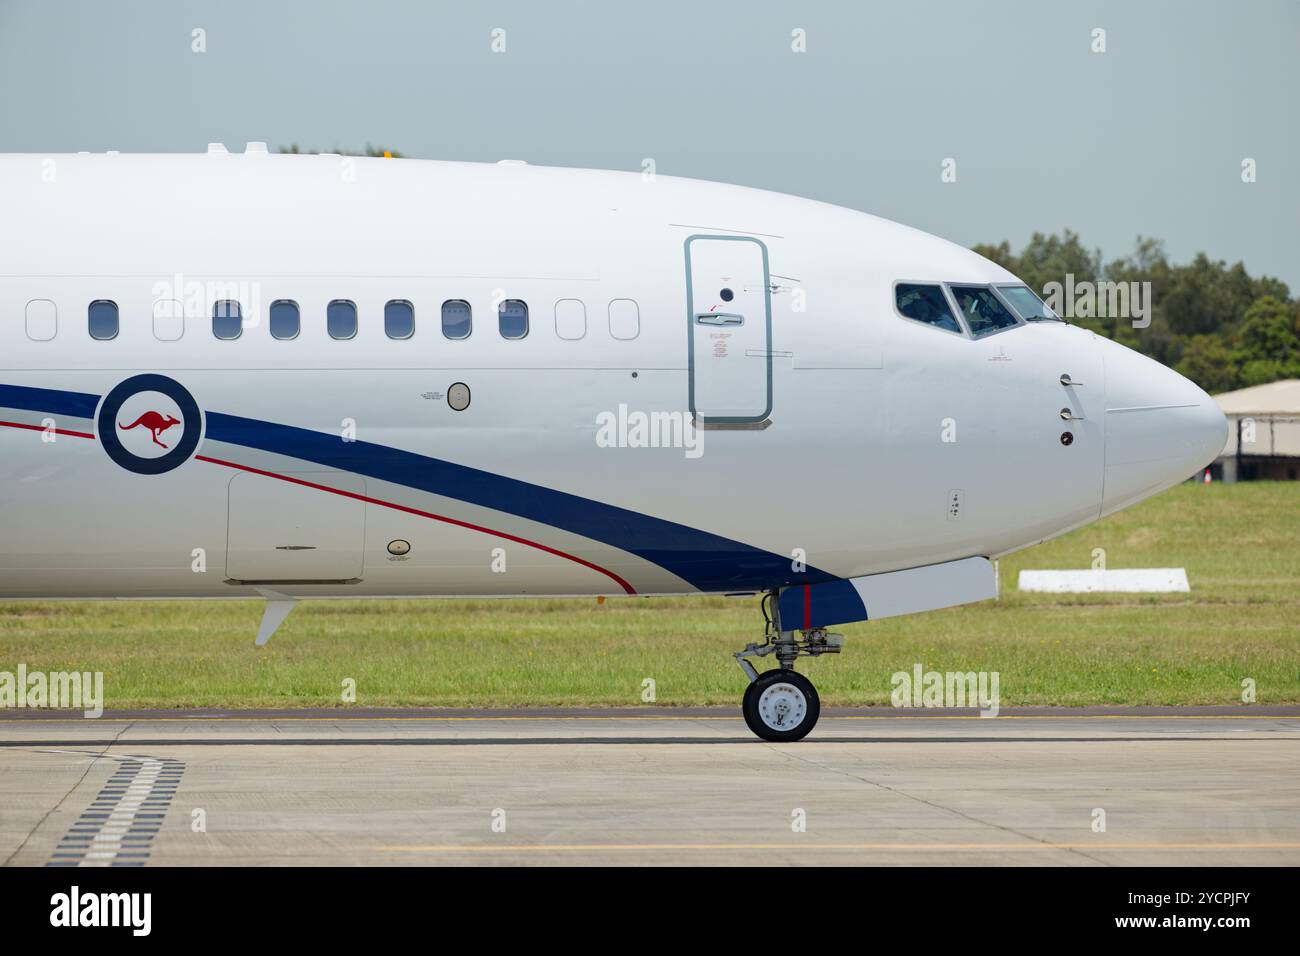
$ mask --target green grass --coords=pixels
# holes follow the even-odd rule
[[[737,704],[744,680],[729,653],[759,636],[756,599],[698,598],[611,598],[602,605],[590,600],[321,601],[302,604],[265,649],[253,646],[261,602],[16,602],[0,605],[0,670],[103,670],[107,707],[339,706],[342,681],[356,680],[358,706],[430,705],[459,706],[640,705],[644,679],[655,680],[659,705]],[[1001,561],[1002,601],[836,628],[847,635],[844,654],[800,663],[828,704],[887,704],[892,673],[920,663],[928,670],[999,671],[1003,706],[1038,704],[1240,704],[1242,678],[1254,678],[1260,703],[1300,702],[1300,485],[1258,483],[1229,486],[1186,484],[1105,521]],[[1088,568],[1098,547],[1106,549],[1108,567],[1187,567],[1191,595],[1032,595],[1014,589],[1020,568]]]

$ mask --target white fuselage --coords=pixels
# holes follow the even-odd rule
[[[7,156],[0,159],[0,421],[0,597],[240,597],[265,588],[301,596],[592,594],[759,590],[999,555],[1064,532],[1188,477],[1223,446],[1222,415],[1196,386],[1131,351],[1061,322],[1029,322],[977,339],[903,319],[894,306],[895,282],[1012,283],[1016,278],[968,249],[872,216],[784,195],[665,177],[535,167],[248,154],[184,156]],[[637,447],[637,416],[689,423],[692,413],[705,424],[688,447]],[[296,302],[301,330],[294,339],[273,338],[267,318],[273,302]],[[212,311],[217,300],[240,302],[242,331],[232,340],[214,337]],[[326,309],[337,299],[356,304],[356,337],[330,338]],[[469,303],[473,329],[465,339],[444,336],[441,311],[448,300]],[[111,340],[91,338],[90,303],[115,302],[120,326]],[[388,302],[410,303],[415,333],[399,340],[385,334]],[[501,303],[527,303],[527,335],[502,337]],[[126,427],[152,411],[176,421],[161,431]],[[192,450],[156,474],[148,463],[187,443]]]

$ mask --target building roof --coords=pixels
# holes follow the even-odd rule
[[[1226,415],[1300,415],[1300,379],[1288,379],[1219,394],[1213,397]]]

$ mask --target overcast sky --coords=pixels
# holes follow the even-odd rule
[[[414,157],[636,169],[650,157],[660,173],[739,183],[803,195],[887,216],[965,244],[1010,239],[1017,250],[1032,232],[1073,228],[1109,258],[1129,252],[1138,234],[1162,238],[1176,262],[1201,251],[1283,279],[1300,292],[1300,4],[1292,0],[1189,0],[790,2],[659,0],[651,4],[552,2],[233,2],[0,0],[0,151],[99,150],[194,152],[217,140],[239,150],[249,140],[319,149],[388,146]],[[1257,183],[1243,184],[1240,165],[1247,156],[1257,163]],[[956,159],[957,182],[941,183],[941,162]],[[1094,28],[1105,29],[1106,52],[1092,53]],[[206,52],[192,53],[194,29],[205,30]],[[805,30],[806,52],[791,51],[795,29]],[[505,53],[493,53],[493,29],[504,29]]]

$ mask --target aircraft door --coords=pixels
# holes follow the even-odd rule
[[[310,472],[291,476],[291,481],[246,472],[233,477],[229,486],[227,580],[241,583],[352,583],[362,578],[365,529],[365,479],[338,472]],[[338,488],[343,495],[323,489]]]
[[[766,245],[754,238],[730,236],[692,236],[686,240],[686,258],[689,343],[689,408],[698,423],[715,427],[755,425],[766,422],[772,410],[771,307]]]

